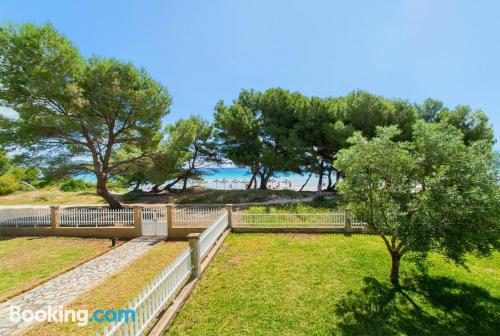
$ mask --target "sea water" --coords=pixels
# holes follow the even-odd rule
[[[250,169],[246,168],[232,167],[226,167],[222,168],[219,167],[215,168],[203,168],[203,181],[189,180],[188,186],[198,185],[210,189],[244,189],[245,185],[249,183],[251,176]],[[309,174],[300,175],[295,173],[284,173],[278,172],[270,180],[268,184],[268,188],[277,189],[289,189],[298,190],[304,184],[307,179]],[[314,174],[309,180],[304,190],[316,190],[318,182],[318,176]],[[88,173],[77,177],[89,182],[96,182],[94,174]],[[326,175],[323,180],[325,188],[327,183]],[[176,186],[180,188],[181,182]],[[146,189],[151,186],[145,186]]]

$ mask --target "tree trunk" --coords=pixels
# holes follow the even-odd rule
[[[263,190],[267,190],[267,183],[268,177],[267,179],[264,173],[259,174],[260,176],[260,184],[259,189]]]
[[[304,187],[306,186],[310,179],[313,173],[314,172],[310,172],[310,173],[304,184],[302,185],[299,191],[303,191]]]
[[[392,262],[391,267],[390,280],[392,284],[398,286],[399,284],[399,269],[401,256],[396,252],[391,252],[391,256]]]
[[[160,191],[159,188],[160,184],[156,184],[151,188],[151,192],[158,193]]]
[[[181,177],[176,178],[173,182],[171,182],[166,185],[165,184],[164,190],[171,191],[171,188],[176,184],[183,178]]]
[[[318,177],[318,181],[317,192],[321,194],[323,181],[324,167],[324,161],[321,161],[319,168]]]
[[[97,185],[96,192],[99,196],[103,197],[108,203],[111,209],[121,209],[122,205],[114,198],[107,188],[106,182],[107,182],[105,177],[101,175],[96,175],[97,181]]]
[[[256,175],[254,172],[249,182],[246,186],[245,189],[247,190],[251,189],[252,185],[253,184],[255,179],[256,179]]]
[[[330,169],[332,168],[328,169],[328,175],[327,173],[328,181],[328,185],[326,190],[329,191],[333,191],[333,187],[332,182],[333,184],[332,177],[332,169]]]
[[[135,192],[139,191],[141,183],[140,182],[136,182],[136,184],[133,190]]]
[[[186,177],[187,178],[184,178],[182,190],[183,189],[184,191],[187,187],[188,177]]]

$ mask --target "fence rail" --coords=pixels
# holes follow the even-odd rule
[[[126,209],[91,208],[73,208],[71,209],[61,209],[59,213],[59,222],[61,227],[99,227],[122,226],[134,226],[134,214],[133,209],[126,208]]]
[[[51,227],[51,212],[49,207],[37,207],[29,208],[11,207],[6,208],[0,208],[0,227]]]
[[[127,336],[143,335],[153,321],[162,310],[167,303],[172,301],[176,292],[181,288],[190,276],[192,267],[191,262],[191,249],[187,248],[134,298],[125,309],[134,312],[135,318],[121,321],[104,326],[102,334],[98,331],[96,335],[112,336],[116,335]]]
[[[254,214],[242,212],[233,212],[232,221],[234,226],[265,227],[326,227],[341,228],[345,227],[346,221],[346,214],[343,212],[315,213],[310,214],[296,213],[284,213],[262,214]]]
[[[139,215],[133,208],[117,209],[111,209],[103,207],[61,207],[52,212],[48,206],[2,206],[0,210],[0,228],[47,227],[54,225],[58,227],[80,228],[123,227],[133,227],[137,224],[142,223],[142,234],[148,235],[150,230],[166,235],[167,221],[172,220],[168,225],[174,228],[207,227],[227,213],[227,209],[219,207],[215,208],[169,207],[165,206],[153,207],[148,206],[142,207],[139,218],[134,217]],[[359,229],[365,227],[365,223],[346,216],[345,212],[335,211],[319,213],[250,213],[244,209],[230,213],[232,224],[237,227],[288,228],[312,227],[342,229],[348,224],[353,228]]]
[[[174,207],[172,215],[173,223],[177,226],[207,226],[215,220],[220,217],[225,210],[224,208],[180,208]]]
[[[200,260],[204,259],[210,250],[211,247],[215,244],[217,240],[228,226],[228,214],[229,213],[225,212],[205,230],[201,234],[199,238],[199,242]]]
[[[132,311],[135,318],[121,321],[104,326],[102,333],[97,332],[97,336],[138,336],[144,334],[158,315],[173,299],[175,295],[183,286],[192,274],[195,278],[197,273],[192,273],[194,266],[191,261],[196,259],[197,263],[196,268],[199,269],[199,264],[206,256],[222,234],[228,225],[228,212],[224,211],[210,226],[201,233],[197,241],[197,247],[185,249],[178,257],[138,294],[125,310]],[[155,214],[154,210],[149,213]],[[192,254],[196,253],[195,259]]]

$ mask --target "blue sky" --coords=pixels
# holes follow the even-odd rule
[[[196,1],[94,1],[41,1],[1,0],[0,5],[0,21],[44,23],[48,21],[73,41],[84,55],[96,54],[118,58],[145,67],[155,79],[165,84],[173,97],[173,105],[167,123],[194,113],[211,119],[215,103],[219,100],[232,101],[243,87],[261,90],[277,86],[299,91],[307,95],[326,96],[343,95],[354,89],[364,89],[383,96],[403,98],[419,103],[427,97],[443,100],[446,105],[468,104],[487,113],[494,125],[497,139],[500,129],[500,1],[407,0],[361,1],[226,0]]]

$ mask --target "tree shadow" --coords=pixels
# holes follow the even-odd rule
[[[388,283],[382,283],[371,277],[364,278],[364,286],[359,292],[349,292],[347,297],[339,301],[334,307],[334,312],[337,322],[336,329],[332,331],[332,335],[478,335],[496,335],[500,329],[500,299],[493,297],[484,289],[471,284],[463,283],[444,277],[419,276],[405,281],[401,287],[397,288]]]

